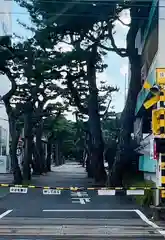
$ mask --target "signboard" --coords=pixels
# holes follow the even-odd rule
[[[43,189],[43,194],[46,195],[60,195],[61,194],[61,190],[51,189]]]
[[[149,134],[143,134],[143,139],[140,143],[140,147],[137,149],[135,150],[141,154],[150,156],[151,159],[153,155],[153,147],[151,151],[151,146],[154,146],[151,144],[153,140],[153,136],[152,134],[148,135]]]
[[[157,84],[161,85],[165,85],[165,68],[156,68],[156,80]]]
[[[19,193],[26,194],[28,192],[28,188],[22,187],[10,187],[10,193]]]

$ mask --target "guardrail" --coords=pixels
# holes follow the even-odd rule
[[[117,195],[144,195],[146,190],[154,190],[158,189],[165,194],[165,187],[131,187],[127,188],[121,187],[86,187],[88,188],[82,187],[60,187],[44,186],[24,185],[19,185],[2,183],[0,184],[0,188],[9,188],[9,193],[19,193],[24,194],[28,193],[28,190],[31,189],[38,189],[42,190],[42,194],[45,195],[60,195],[62,192],[67,190],[72,191],[78,192],[81,191],[81,192],[86,191],[97,191],[98,195],[112,196]]]
[[[45,186],[28,185],[25,185],[27,184],[21,185],[12,184],[0,183],[0,187],[4,187],[2,188],[9,187],[16,187],[20,188],[25,187],[23,188],[38,189],[47,189],[64,190],[80,191],[83,190],[120,190],[118,191],[123,190],[154,190],[158,189],[161,190],[165,190],[165,187],[127,187],[129,188],[123,187],[71,187],[61,187]]]

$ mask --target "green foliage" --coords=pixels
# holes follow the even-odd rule
[[[142,201],[142,205],[145,206],[149,207],[150,206],[154,204],[154,201],[153,190],[146,190],[145,193],[145,195]]]
[[[76,128],[75,123],[66,119],[63,115],[59,115],[58,117],[48,117],[44,122],[44,131],[46,135],[48,135],[49,139],[50,137],[52,141],[53,142],[57,141],[60,142],[61,148],[62,155],[66,157],[75,155],[76,149],[75,141],[76,133]]]
[[[48,4],[45,2],[38,0],[37,1],[31,0],[27,1],[23,0],[16,0],[20,5],[28,10],[32,20],[36,25],[35,38],[38,45],[43,49],[49,49],[49,53],[53,56],[54,68],[67,73],[67,77],[61,77],[63,87],[68,89],[65,96],[70,105],[77,107],[82,114],[87,114],[88,110],[87,108],[89,96],[89,78],[86,71],[87,63],[91,56],[91,50],[95,44],[97,46],[97,50],[95,68],[98,73],[103,72],[107,65],[104,64],[103,59],[107,52],[107,50],[114,50],[106,47],[108,38],[113,39],[112,31],[116,17],[123,8],[117,4],[119,2],[114,2],[108,7],[104,4],[99,3],[79,2],[75,3],[70,1],[63,3],[59,1],[53,1]],[[99,109],[101,114],[106,113],[107,115],[108,110],[106,106],[111,100],[111,93],[118,90],[105,84],[100,87],[99,92]],[[71,50],[65,52],[61,52],[61,48],[56,44],[63,43],[70,47]],[[85,14],[85,19],[80,16]],[[115,49],[115,44],[112,45]],[[57,50],[55,53],[55,46]],[[125,50],[121,50],[122,53]]]
[[[112,119],[108,119],[104,121],[102,121],[102,127],[103,135],[105,142],[108,146],[114,141],[115,141],[119,134],[119,129],[120,131],[117,120],[116,118],[110,118]]]
[[[89,2],[87,1],[80,2],[82,1],[71,1],[69,0],[64,2],[60,1],[52,1],[48,3],[46,1],[36,0],[29,0],[28,2],[25,0],[16,0],[21,6],[26,8],[29,12],[31,16],[33,23],[38,24],[42,27],[46,26],[45,25],[53,27],[55,22],[57,24],[57,28],[61,34],[64,32],[69,31],[73,33],[77,32],[81,33],[82,29],[84,33],[88,32],[93,26],[97,22],[101,21],[105,21],[113,16],[116,10],[121,11],[121,6],[117,5],[118,1],[113,1],[113,5],[99,3],[98,1]]]

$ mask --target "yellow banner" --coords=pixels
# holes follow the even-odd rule
[[[147,109],[154,105],[155,104],[159,101],[159,96],[157,95],[153,97],[144,103],[144,107]]]
[[[165,68],[156,68],[156,83],[159,85],[165,85]]]
[[[151,86],[152,88],[151,84],[146,81],[145,80],[143,87],[144,88],[150,90]]]

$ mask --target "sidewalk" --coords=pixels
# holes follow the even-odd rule
[[[91,186],[93,182],[89,179],[88,180],[87,175],[85,169],[79,164],[74,162],[66,162],[65,164],[58,166],[51,165],[51,172],[46,173],[46,175],[32,175],[31,185],[45,187],[63,187],[68,188],[72,186],[73,187],[86,187]],[[0,174],[0,184],[11,184],[13,180],[13,175],[11,174]],[[0,187],[0,198],[2,198],[8,195],[9,191],[8,187]]]
[[[90,185],[94,182],[87,178],[87,175],[85,170],[81,165],[70,162],[68,162],[63,165],[59,166],[51,166],[51,170],[53,171],[48,173],[44,176],[40,176],[37,178],[32,178],[32,184],[36,185],[37,186],[42,186],[61,187],[72,187],[70,186],[77,187],[83,187],[92,186]]]

